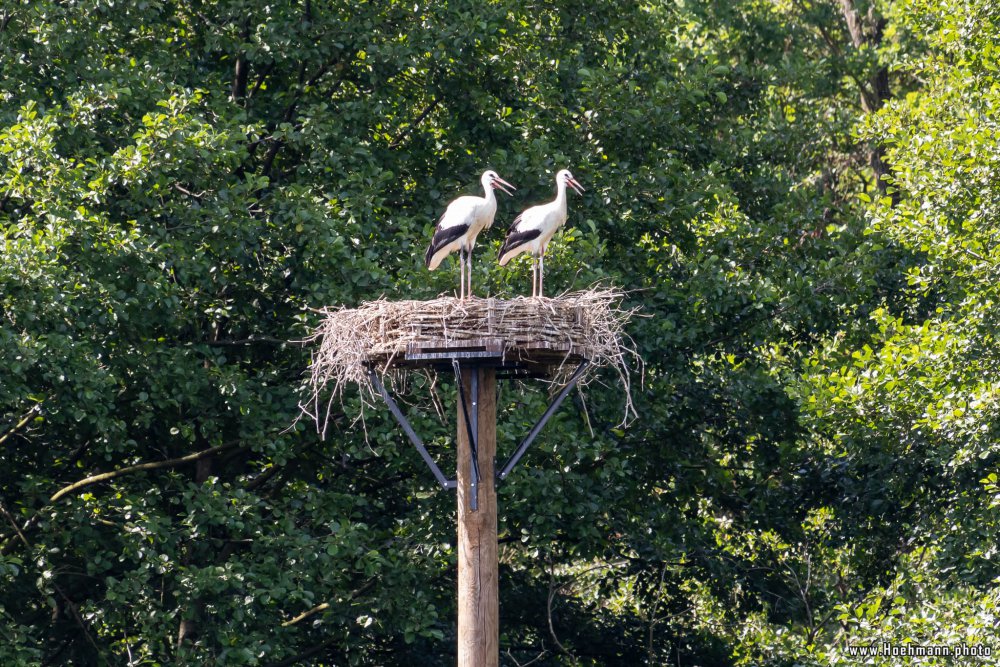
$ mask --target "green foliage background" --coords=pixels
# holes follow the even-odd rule
[[[550,197],[554,171],[569,166],[588,192],[571,200],[571,223],[551,248],[547,284],[555,291],[611,280],[643,311],[629,330],[647,366],[634,424],[621,429],[621,393],[611,377],[586,395],[592,433],[580,407],[563,409],[500,494],[502,665],[856,665],[852,647],[884,642],[1000,647],[997,551],[1000,358],[997,351],[1000,188],[1000,6],[992,0],[767,0],[592,3],[507,1],[434,3],[234,0],[11,0],[0,15],[0,665],[447,665],[454,657],[454,497],[438,490],[388,414],[366,412],[362,430],[350,396],[324,441],[298,417],[308,351],[295,344],[317,320],[312,308],[453,291],[454,271],[425,272],[421,253],[447,200],[472,191],[486,166],[519,186],[516,200],[501,201],[498,229],[521,207]],[[500,448],[514,443],[545,406],[540,391],[505,386],[500,395]],[[500,236],[494,229],[480,243],[476,291],[504,296],[524,293],[529,279],[525,260],[502,270],[487,261]],[[414,406],[409,416],[441,458],[452,450],[450,416]],[[950,660],[876,656],[869,664],[952,664]],[[873,178],[869,155],[878,149],[892,169],[884,183]],[[893,96],[872,104],[870,81],[888,75]],[[855,40],[850,11],[870,32]]]

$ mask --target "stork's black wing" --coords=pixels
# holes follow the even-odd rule
[[[532,229],[523,231],[513,231],[509,233],[501,247],[498,255],[498,259],[509,251],[514,249],[537,238],[541,235],[541,230],[537,229]]]
[[[425,255],[425,266],[429,266],[432,258],[435,253],[443,247],[454,241],[466,233],[469,229],[469,225],[460,224],[444,228],[438,227],[436,230]]]

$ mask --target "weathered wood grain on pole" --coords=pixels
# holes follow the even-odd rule
[[[478,511],[472,511],[469,506],[469,481],[471,477],[471,458],[465,421],[460,405],[458,409],[458,631],[458,667],[497,667],[499,657],[497,515],[495,476],[496,430],[496,381],[494,368],[479,368],[479,397],[472,397],[471,392],[473,370],[462,371],[467,403],[471,412],[474,399],[478,404],[478,425],[479,467],[482,478],[479,482]]]

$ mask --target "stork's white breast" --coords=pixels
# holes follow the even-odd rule
[[[480,197],[468,196],[462,196],[450,203],[439,225],[443,229],[458,225],[467,225],[474,227],[491,223],[496,209],[496,203],[494,199],[491,207],[489,202]]]

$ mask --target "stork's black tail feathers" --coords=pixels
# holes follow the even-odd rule
[[[468,231],[469,225],[454,225],[446,228],[438,227],[429,245],[425,258],[425,266],[429,268],[434,255],[442,249],[461,237]]]
[[[524,231],[512,231],[505,239],[498,254],[498,261],[500,261],[506,253],[517,248],[519,246],[529,242],[539,237],[542,232],[538,229],[531,229]]]

